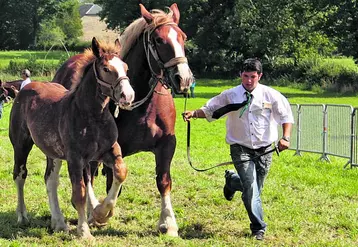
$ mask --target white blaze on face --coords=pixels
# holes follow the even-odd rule
[[[178,33],[172,28],[170,28],[170,30],[168,34],[168,37],[171,41],[172,42],[175,54],[175,57],[185,57],[184,51],[181,45],[178,41],[177,39]],[[177,65],[178,67],[178,71],[181,77],[185,80],[192,77],[189,66],[187,63],[181,63]]]
[[[124,103],[132,103],[133,99],[134,101],[134,95],[135,97],[134,91],[130,84],[129,80],[125,79],[121,81],[121,85],[120,85],[122,90],[121,90],[124,95],[125,98],[119,100]],[[122,60],[117,57],[113,57],[109,62],[110,65],[114,67],[117,71],[118,75],[118,79],[121,77],[126,76],[125,66],[126,66],[124,62]]]

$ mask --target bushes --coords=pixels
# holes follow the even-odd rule
[[[4,72],[9,74],[16,75],[20,75],[20,72],[25,68],[29,69],[31,71],[31,75],[34,76],[45,76],[54,75],[59,67],[61,66],[64,61],[68,59],[69,58],[65,55],[62,57],[57,61],[56,60],[40,61],[35,57],[37,56],[30,56],[28,60],[27,61],[19,60],[10,60],[9,65],[5,68]]]
[[[332,58],[328,59],[317,57],[313,58],[309,58],[302,60],[296,67],[291,59],[276,59],[275,63],[271,63],[267,65],[264,64],[264,74],[267,73],[266,78],[268,80],[273,84],[278,85],[288,81],[302,84],[302,86],[308,89],[318,91],[333,91],[343,93],[350,93],[358,91],[358,68],[353,59],[347,58]],[[266,66],[268,68],[265,73]]]

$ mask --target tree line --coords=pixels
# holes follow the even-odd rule
[[[45,48],[61,41],[69,45],[78,42],[78,37],[82,36],[82,25],[79,13],[79,0],[0,0],[0,50],[21,49],[30,49]]]
[[[181,13],[180,25],[188,37],[186,48],[192,69],[198,74],[218,74],[229,75],[237,73],[237,68],[246,57],[257,57],[264,60],[269,64],[273,64],[283,58],[289,58],[295,67],[307,58],[341,56],[352,57],[358,60],[358,11],[357,0],[190,0],[176,0]],[[0,8],[0,49],[13,49],[46,48],[61,39],[66,45],[75,44],[82,33],[82,25],[78,10],[81,1],[75,0],[1,0]],[[103,9],[100,14],[102,19],[106,21],[109,28],[122,30],[134,20],[140,17],[140,13],[138,3],[142,3],[148,9],[162,9],[166,6],[170,6],[174,1],[162,0],[140,0],[136,1],[120,0],[95,0]]]
[[[279,57],[291,58],[296,66],[303,58],[318,56],[335,56],[339,55],[358,58],[358,9],[357,0],[193,0],[189,1],[183,0],[177,0],[181,15],[180,25],[188,36],[187,48],[189,57],[194,70],[202,73],[219,72],[226,73],[236,71],[239,64],[247,57],[258,57],[272,62]],[[165,6],[170,6],[174,1],[162,0],[151,1],[147,0],[131,1],[123,0],[96,0],[103,8],[101,15],[111,28],[124,28],[135,19],[139,17],[138,3],[142,3],[148,9],[156,8],[161,9]]]

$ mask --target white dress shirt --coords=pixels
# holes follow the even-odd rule
[[[20,90],[28,84],[31,83],[31,79],[30,78],[26,78],[22,83],[20,87]]]
[[[278,131],[277,124],[281,125],[285,123],[294,123],[294,120],[289,102],[280,92],[270,87],[258,83],[257,87],[251,92],[252,100],[248,110],[246,110],[240,118],[241,109],[227,113],[226,128],[226,142],[229,144],[239,144],[252,149],[254,149],[267,146],[278,140]],[[218,109],[226,105],[236,103],[240,103],[246,100],[245,89],[242,85],[241,85],[225,91],[209,100],[206,105],[201,108],[205,114],[207,120],[212,121],[217,120],[212,118],[213,112]]]

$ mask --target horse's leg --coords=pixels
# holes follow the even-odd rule
[[[83,178],[85,165],[87,165],[87,161],[76,159],[68,159],[68,170],[72,186],[72,195],[71,200],[77,211],[78,215],[78,219],[77,232],[80,237],[92,239],[93,237],[90,232],[87,220],[86,212],[85,207],[86,209],[86,189],[84,177]]]
[[[29,134],[19,140],[15,140],[11,137],[14,149],[14,158],[15,162],[13,172],[13,180],[15,181],[17,188],[17,207],[16,211],[18,219],[16,220],[20,224],[24,224],[28,223],[28,219],[26,207],[24,199],[24,186],[27,175],[27,169],[26,165],[28,156],[34,144]],[[19,134],[16,135],[19,137]]]
[[[99,205],[99,201],[97,199],[94,193],[93,187],[94,177],[97,171],[98,166],[99,162],[90,162],[88,168],[87,166],[84,170],[84,174],[87,178],[86,182],[87,186],[87,205],[88,221],[91,225],[91,222],[97,226],[101,226],[103,225],[99,224],[94,220],[93,215],[93,211],[95,207]]]
[[[170,166],[174,153],[176,145],[176,140],[175,136],[170,136],[166,139],[161,141],[159,145],[155,148],[156,168],[156,179],[157,187],[160,193],[161,197],[161,211],[160,218],[158,224],[158,230],[163,233],[165,233],[170,236],[178,237],[178,228],[172,207],[170,195],[172,183],[170,173]]]
[[[64,217],[61,211],[59,206],[58,195],[57,191],[59,183],[59,173],[62,165],[62,161],[58,159],[53,160],[47,156],[47,163],[45,175],[44,177],[48,195],[50,208],[51,212],[51,227],[55,232],[62,231],[68,232],[68,227],[65,222]]]
[[[118,194],[125,179],[127,175],[127,168],[123,160],[122,155],[121,149],[117,141],[112,147],[112,152],[106,154],[103,158],[103,160],[106,165],[113,164],[113,182],[111,187],[106,197],[102,203],[95,207],[93,212],[93,216],[96,221],[101,224],[107,222],[109,218],[113,215],[113,210],[116,204]]]

